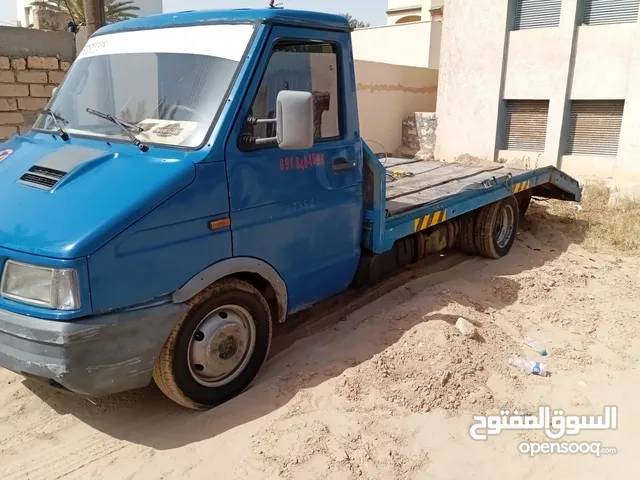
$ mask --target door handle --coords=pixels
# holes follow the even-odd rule
[[[348,171],[356,168],[356,162],[350,162],[343,158],[338,158],[332,162],[332,169],[333,173],[338,174],[344,173]]]

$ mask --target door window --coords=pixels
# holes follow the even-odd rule
[[[259,119],[276,119],[276,102],[279,92],[285,90],[305,91],[313,94],[315,135],[316,141],[341,138],[339,106],[339,82],[337,49],[333,44],[320,42],[304,43],[297,41],[284,41],[277,43],[271,55],[250,111],[250,116]],[[256,125],[247,125],[243,131],[244,135],[248,134],[256,138],[272,138],[276,136],[276,123],[261,123]],[[265,145],[248,147],[244,144],[243,149],[265,148]]]

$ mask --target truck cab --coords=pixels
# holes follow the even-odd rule
[[[0,201],[5,207],[0,218],[0,267],[3,273],[0,303],[0,365],[86,395],[101,395],[147,385],[163,345],[175,327],[210,299],[188,338],[190,356],[181,372],[157,374],[162,389],[223,392],[214,398],[184,394],[186,406],[214,404],[243,389],[265,359],[273,322],[349,287],[359,262],[362,218],[362,162],[349,25],[338,16],[273,9],[179,13],[131,20],[101,28],[87,43],[31,132],[0,145],[5,157],[0,163]],[[277,135],[277,108],[297,120],[279,125],[290,130]],[[304,93],[296,98],[277,101],[280,91]],[[252,298],[238,306],[231,300],[211,302],[210,298]],[[207,290],[215,284],[216,296]]]
[[[465,250],[496,258],[507,254],[514,240],[518,217],[533,192],[548,197],[579,201],[578,183],[556,170],[494,172],[499,168],[469,171],[438,170],[440,166],[406,160],[383,165],[360,138],[354,66],[349,23],[340,16],[280,9],[182,12],[124,21],[101,28],[89,40],[30,132],[0,144],[0,301],[0,366],[82,395],[100,396],[145,386],[153,380],[170,399],[187,408],[206,409],[233,398],[250,385],[267,357],[274,325],[294,313],[347,289],[352,283],[376,278],[381,271],[421,259],[426,253],[453,245],[457,236]],[[414,172],[398,183],[394,165]],[[482,243],[472,241],[473,233],[482,234]]]

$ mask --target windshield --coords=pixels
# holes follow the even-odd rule
[[[222,103],[255,28],[250,25],[209,25],[117,33],[95,37],[89,41],[78,57],[48,107],[59,118],[64,120],[64,129],[70,135],[78,134],[130,141],[117,124],[87,112],[87,108],[107,114],[139,127],[135,135],[141,142],[193,148],[201,145]],[[33,127],[54,132],[58,131],[53,115],[41,115]]]

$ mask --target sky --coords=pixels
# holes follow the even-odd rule
[[[349,13],[356,18],[374,25],[381,25],[386,23],[387,0],[277,0],[283,1],[286,8],[321,11],[333,13]],[[233,8],[261,8],[269,4],[268,0],[164,0],[164,12],[204,9]],[[16,2],[12,0],[0,0],[0,25],[10,24],[15,26],[16,14]]]

